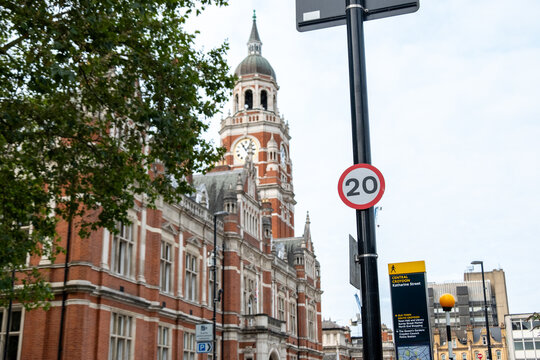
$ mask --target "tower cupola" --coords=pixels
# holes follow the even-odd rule
[[[274,70],[268,61],[261,55],[262,43],[260,39],[257,27],[255,11],[254,10],[252,27],[249,39],[247,44],[248,48],[248,56],[236,67],[235,74],[239,77],[254,74],[259,74],[271,76],[276,81],[276,76]]]

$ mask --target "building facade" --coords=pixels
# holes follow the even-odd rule
[[[481,273],[473,273],[469,272],[464,274],[464,280],[460,282],[434,283],[428,284],[428,303],[430,315],[430,325],[433,330],[438,329],[444,339],[446,326],[445,313],[439,303],[440,296],[445,293],[449,293],[453,295],[456,300],[456,304],[450,312],[450,320],[452,329],[461,338],[466,338],[467,327],[480,328],[486,326],[485,321],[483,287]],[[504,322],[504,317],[508,312],[508,303],[504,271],[499,269],[487,272],[485,272],[487,305],[490,327],[500,327]]]
[[[448,360],[448,351],[446,335],[446,315],[439,302],[440,296],[446,293],[452,294],[457,302],[450,312],[450,322],[452,334],[452,340],[456,347],[454,352],[457,360],[475,359],[480,360],[476,355],[481,354],[485,358],[487,347],[485,309],[482,277],[481,273],[470,273],[464,273],[464,280],[459,282],[435,283],[428,284],[428,303],[434,348],[434,358],[440,360]],[[508,311],[508,303],[504,271],[502,269],[485,272],[487,310],[491,339],[493,360],[507,359],[504,318]]]
[[[452,348],[454,360],[484,360],[489,359],[487,345],[487,337],[485,328],[475,328],[468,326],[466,330],[466,337],[458,337],[456,333],[452,330]],[[508,360],[508,352],[506,340],[506,332],[504,327],[490,328],[491,344],[491,350],[492,360]],[[448,343],[441,336],[441,332],[437,329],[434,333],[434,341],[433,345],[434,353],[434,360],[450,360],[448,348]]]
[[[195,193],[174,204],[159,202],[156,208],[147,207],[144,198],[139,198],[129,213],[132,224],[118,224],[118,234],[101,228],[86,239],[71,237],[69,257],[61,253],[53,263],[47,257],[30,259],[31,266],[38,266],[57,294],[49,310],[25,311],[16,305],[12,312],[9,336],[9,359],[160,359],[212,359],[212,354],[197,354],[196,325],[216,323],[216,359],[265,360],[323,359],[322,340],[320,267],[315,255],[310,230],[310,219],[307,215],[302,236],[294,237],[294,197],[288,128],[277,109],[278,86],[273,68],[261,55],[261,43],[254,18],[248,45],[249,54],[236,70],[239,79],[233,94],[234,113],[221,122],[221,140],[227,151],[223,162],[207,175],[193,177]],[[68,248],[68,224],[62,223],[59,228],[63,247]],[[2,340],[6,339],[6,310],[0,319]],[[223,211],[228,212],[221,217],[215,214]],[[73,224],[72,233],[77,234],[77,227]]]
[[[505,318],[505,323],[507,331],[507,339],[509,360],[536,360],[540,359],[540,320],[537,314],[527,313],[529,314],[508,314]]]
[[[350,328],[346,326],[341,326],[335,322],[329,319],[322,322],[324,360],[359,360],[363,359],[363,344],[362,337],[355,336],[351,336]],[[381,325],[381,333],[383,356],[383,360],[395,360],[395,348],[393,340],[393,332],[384,324]]]

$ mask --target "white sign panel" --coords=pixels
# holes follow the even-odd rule
[[[381,198],[385,189],[385,183],[381,172],[370,164],[357,164],[348,168],[341,176],[338,183],[338,193],[343,202],[348,206],[360,210],[367,209],[375,205]]]
[[[213,341],[213,325],[211,324],[197,324],[196,327],[196,342],[200,342]]]

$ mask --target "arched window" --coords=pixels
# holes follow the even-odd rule
[[[239,107],[238,109],[239,103],[239,97],[237,93],[235,96],[234,111],[237,112],[239,111]]]
[[[253,108],[253,92],[250,90],[246,90],[245,95],[245,100],[244,98],[245,105],[245,109],[247,109],[248,110]]]
[[[275,94],[273,97],[273,110],[274,112],[277,111],[277,100]]]
[[[260,95],[260,99],[261,105],[264,110],[267,110],[268,108],[268,103],[267,92],[266,90],[262,90]]]

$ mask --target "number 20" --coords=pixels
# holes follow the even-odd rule
[[[378,188],[378,184],[376,178],[372,176],[366,176],[362,181],[362,187],[363,191],[367,194],[372,194],[376,192]],[[360,181],[356,178],[349,178],[345,183],[346,186],[350,186],[352,182],[353,186],[352,189],[351,189],[347,192],[347,196],[353,196],[360,195],[360,191],[357,191],[360,186]],[[372,184],[372,190],[368,189],[368,181],[371,180]]]

